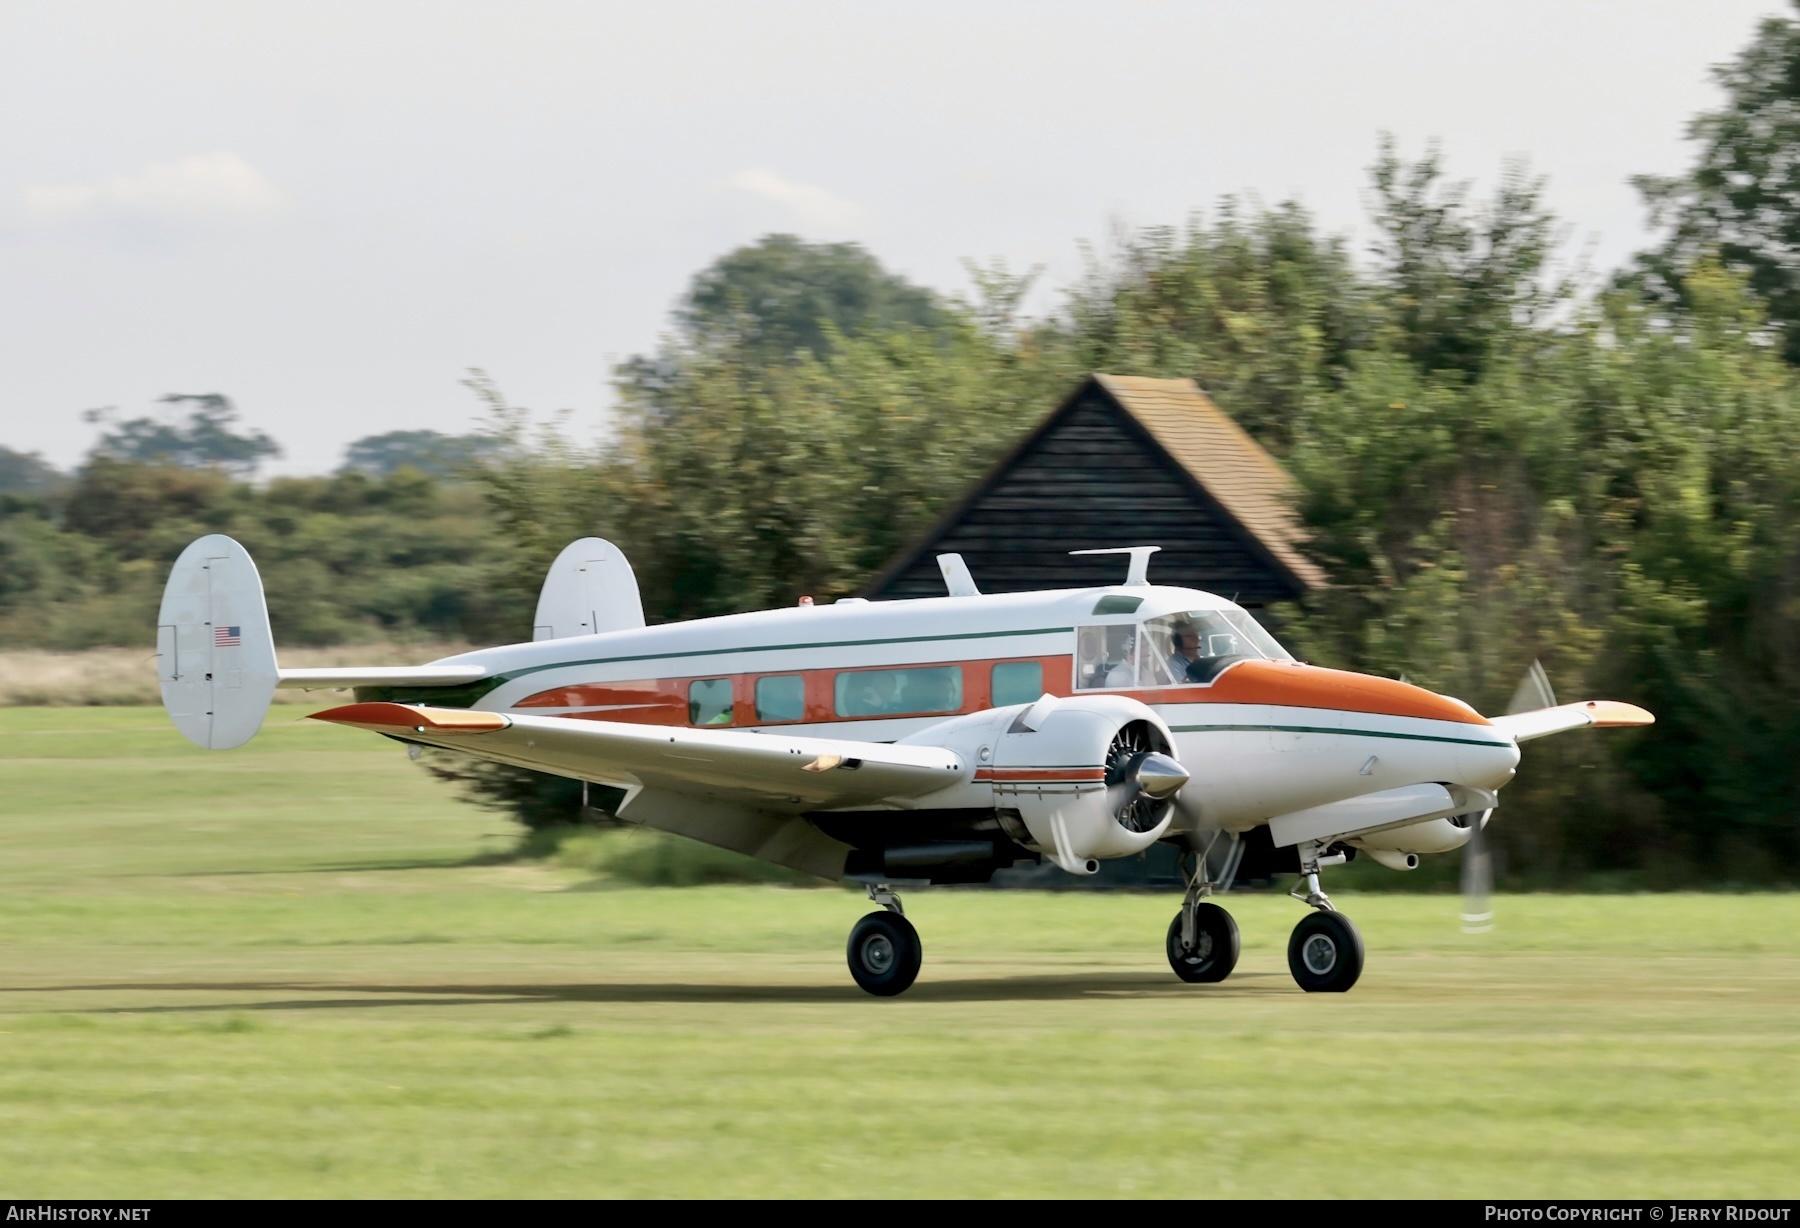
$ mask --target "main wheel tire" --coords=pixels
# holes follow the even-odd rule
[[[1288,945],[1288,961],[1291,973],[1297,984],[1306,992],[1345,992],[1359,980],[1364,962],[1364,946],[1359,932],[1347,918],[1336,912],[1315,911],[1303,918],[1295,927]]]
[[[1215,904],[1203,902],[1197,905],[1195,921],[1195,945],[1192,949],[1182,946],[1182,913],[1178,912],[1169,927],[1166,942],[1167,955],[1171,968],[1181,980],[1191,983],[1206,983],[1222,981],[1234,970],[1240,951],[1240,934],[1234,919],[1227,911]]]
[[[877,911],[864,916],[852,929],[847,948],[847,958],[850,971],[857,984],[868,993],[879,996],[894,996],[906,991],[914,982],[922,964],[922,944],[916,930],[904,917],[885,911]]]

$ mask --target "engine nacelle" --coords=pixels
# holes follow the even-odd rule
[[[1016,811],[1025,830],[1021,842],[1039,849],[1071,873],[1094,873],[1098,860],[1131,856],[1149,847],[1167,831],[1173,814],[1173,795],[1187,779],[1173,759],[1173,739],[1165,723],[1147,706],[1126,696],[1082,696],[1031,705],[1012,720],[994,748],[991,776],[996,809]]]
[[[1189,776],[1173,756],[1173,740],[1165,723],[1143,703],[1115,694],[1066,698],[1042,697],[1037,702],[954,717],[901,740],[905,743],[951,748],[975,766],[974,780],[935,799],[944,806],[992,805],[1012,841],[1045,854],[1070,873],[1094,874],[1100,860],[1140,853],[1167,832],[1173,815],[1173,798]]]

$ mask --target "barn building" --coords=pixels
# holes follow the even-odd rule
[[[1324,582],[1321,571],[1299,551],[1300,531],[1292,509],[1293,481],[1276,461],[1191,381],[1093,374],[1082,383],[912,546],[901,552],[864,592],[875,599],[941,596],[945,590],[936,555],[961,553],[981,591],[993,593],[1102,585],[1122,580],[1123,561],[1115,556],[1070,556],[1072,550],[1154,543],[1163,548],[1151,561],[1151,582],[1199,588],[1254,605],[1296,599]]]

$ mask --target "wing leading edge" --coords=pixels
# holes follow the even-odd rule
[[[911,799],[968,781],[973,772],[960,756],[946,749],[726,730],[695,730],[568,718],[440,708],[384,702],[349,704],[312,715],[313,719],[365,729],[521,767],[574,778],[723,801],[783,813]]]

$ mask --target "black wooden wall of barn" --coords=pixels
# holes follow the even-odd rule
[[[1244,533],[1106,392],[1093,386],[1017,456],[960,515],[933,538],[903,570],[867,594],[878,599],[942,596],[946,590],[934,556],[949,552],[961,553],[981,591],[991,593],[1094,586],[1122,582],[1126,572],[1125,556],[1070,557],[1070,550],[1148,544],[1163,546],[1150,562],[1150,582],[1193,587],[1250,602],[1289,600],[1301,595],[1291,579],[1246,541]]]

